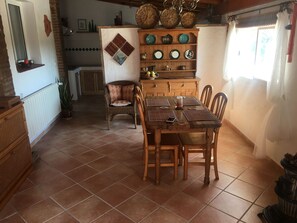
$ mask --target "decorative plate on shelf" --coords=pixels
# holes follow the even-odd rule
[[[195,55],[193,50],[186,50],[184,54],[185,58],[188,59],[193,59]]]
[[[163,58],[163,52],[160,50],[156,50],[156,52],[155,50],[153,54],[154,58],[155,59],[159,60]]]
[[[170,58],[173,59],[178,59],[180,56],[180,52],[178,50],[174,49],[175,50],[171,50],[170,53]]]
[[[180,16],[176,9],[173,7],[171,7],[163,10],[160,16],[160,21],[163,27],[168,28],[174,28],[179,24],[180,20]]]
[[[171,44],[173,40],[173,37],[169,34],[165,35],[167,36],[162,36],[161,39],[163,44]]]
[[[178,37],[178,39],[179,43],[184,44],[188,43],[189,39],[189,36],[186,34],[180,34]]]
[[[154,35],[150,34],[148,34],[145,39],[145,41],[147,45],[151,45],[155,44],[156,39]]]
[[[141,6],[140,6],[136,12],[135,17],[136,22],[138,25],[139,26],[144,29],[154,28],[157,24],[159,20],[160,17],[158,9],[154,5],[150,4],[145,4]]]

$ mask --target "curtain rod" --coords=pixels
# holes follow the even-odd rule
[[[273,5],[264,7],[257,9],[251,10],[244,12],[235,14],[228,16],[228,19],[232,18],[236,18],[235,17],[240,15],[249,13],[257,11],[260,11],[264,9],[271,8],[278,6],[282,6],[286,8],[287,8],[289,4],[294,3],[296,3],[297,1],[297,0],[293,0],[295,1],[289,1],[281,3],[280,3]]]

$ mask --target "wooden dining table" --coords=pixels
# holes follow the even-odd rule
[[[145,102],[145,120],[147,129],[154,134],[155,146],[155,161],[156,165],[155,170],[155,183],[160,184],[160,149],[161,135],[164,134],[174,133],[197,132],[205,131],[206,135],[205,171],[204,184],[209,184],[210,180],[209,176],[211,159],[211,147],[214,129],[221,127],[222,123],[216,116],[195,97],[183,97],[183,108],[177,108],[177,97],[171,96],[160,96],[156,97],[146,97]],[[165,121],[170,117],[174,117],[175,120],[172,124]]]

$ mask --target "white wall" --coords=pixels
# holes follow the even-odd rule
[[[228,118],[230,122],[234,124],[245,136],[253,142],[255,142],[258,134],[260,125],[267,112],[270,110],[271,105],[266,99],[266,88],[268,82],[256,79],[252,80],[245,78],[238,78],[234,84],[234,93],[233,108],[230,108],[230,114]]]
[[[130,54],[122,65],[120,65],[104,50],[102,50],[103,65],[103,74],[105,79],[105,83],[107,83],[118,80],[129,80],[138,81],[139,79],[140,62],[139,53],[139,48],[138,31],[137,33],[138,28],[125,28],[108,27],[100,29],[102,48],[103,49],[111,42],[118,33],[121,35],[136,49]]]
[[[49,5],[41,1],[28,0],[28,2],[32,3],[34,7],[36,27],[32,27],[32,31],[37,29],[37,38],[39,46],[41,58],[41,62],[46,66],[20,73],[17,72],[15,64],[16,63],[13,51],[12,39],[10,31],[8,18],[7,16],[6,5],[4,0],[0,1],[0,12],[2,19],[7,47],[10,65],[12,73],[13,81],[14,86],[16,95],[18,95],[22,98],[27,96],[50,84],[55,82],[56,77],[58,77],[58,72],[56,56],[53,33],[51,33],[49,37],[47,37],[44,30],[43,17],[46,14],[51,21],[50,9]],[[30,27],[26,26],[27,32],[30,32]]]
[[[266,99],[266,93],[267,83],[268,82],[256,79],[238,78],[234,83],[234,98],[229,97],[228,108],[225,114],[225,118],[233,124],[237,128],[248,138],[253,142],[255,142],[258,135],[260,126],[266,114],[272,106]],[[226,27],[220,26],[196,26],[200,29],[198,39],[198,51],[197,76],[201,78],[200,85],[200,92],[205,84],[211,84],[214,88],[214,94],[219,91],[222,91],[225,83],[223,79],[223,66],[226,37]],[[297,36],[296,34],[295,39],[293,63],[288,64],[288,70],[286,77],[287,105],[290,113],[293,135],[292,139],[280,142],[274,142],[266,141],[267,155],[277,163],[279,164],[285,153],[295,154],[297,151],[296,147],[297,143],[297,120],[293,118],[297,113],[297,96],[296,92],[297,78]]]
[[[114,19],[121,10],[122,14],[123,24],[136,24],[135,19],[135,13],[138,8],[125,6],[117,4],[108,3],[95,0],[64,0],[60,1],[61,15],[62,18],[67,18],[68,22],[68,27],[74,30],[73,35],[68,36],[64,36],[64,43],[66,50],[66,61],[68,65],[77,66],[101,66],[101,60],[100,56],[101,52],[96,50],[86,50],[82,51],[70,50],[75,48],[87,49],[100,48],[98,38],[98,34],[94,33],[77,33],[78,29],[77,19],[87,19],[87,24],[93,20],[93,23],[99,26],[110,26],[114,25]]]
[[[232,108],[229,108],[229,114],[226,118],[254,143],[258,135],[261,124],[266,114],[270,109],[272,105],[266,98],[266,94],[267,82],[265,81],[254,79],[238,78],[234,83],[234,103]],[[297,36],[295,36],[295,41],[293,61],[291,64],[288,64],[288,70],[286,74],[286,84],[287,98],[286,98],[288,110],[289,110],[291,123],[293,129],[292,131],[292,139],[279,142],[271,142],[266,139],[266,151],[268,156],[278,164],[285,154],[288,153],[295,154],[297,151],[296,144],[297,146],[297,119],[294,118],[297,113],[297,96],[296,91],[297,79],[296,75],[297,71]]]
[[[68,24],[72,29],[77,30],[77,19],[87,19],[87,21],[93,20],[96,25],[101,26],[109,26],[114,25],[114,19],[119,12],[122,11],[123,24],[136,24],[135,19],[135,13],[138,8],[125,6],[123,5],[115,4],[93,0],[83,0],[85,1],[77,0],[64,0],[60,1],[61,17],[68,18]]]
[[[34,12],[24,11],[27,15],[31,13],[31,18],[35,19],[36,23],[26,24],[28,22],[24,20],[24,25],[25,33],[35,32],[34,43],[35,45],[39,45],[39,47],[34,47],[39,53],[39,60],[45,66],[21,73],[17,72],[15,63],[16,63],[14,55],[11,35],[8,20],[5,1],[1,0],[0,3],[0,12],[2,19],[10,66],[12,74],[15,93],[23,98],[36,92],[45,87],[55,82],[58,76],[58,71],[55,47],[53,33],[51,33],[48,38],[45,33],[43,19],[46,14],[51,21],[50,7],[48,1],[39,1],[33,0],[21,1],[20,4],[31,4]],[[47,109],[50,110],[60,111],[60,101],[58,91],[57,87],[55,94],[49,94],[42,98],[43,102],[51,101],[51,104],[47,103],[41,104],[36,103],[35,105],[30,107],[30,104],[25,104],[26,109],[37,112],[38,108],[43,107],[43,109],[47,110],[46,106],[52,106]],[[36,118],[37,114],[33,114],[29,117],[30,114],[26,113],[26,115],[28,126],[38,125],[42,132],[54,121],[57,115],[57,112],[49,114],[49,113],[38,114],[48,121],[46,122],[41,122]],[[30,143],[38,136],[30,137]]]
[[[226,26],[195,26],[199,28],[198,41],[198,48],[197,73],[197,77],[201,78],[200,83],[199,89],[200,93],[205,85],[210,84],[213,86],[213,95],[222,90],[223,82],[223,75],[222,75],[224,55],[225,50],[226,34],[227,31]]]

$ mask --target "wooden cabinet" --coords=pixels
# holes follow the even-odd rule
[[[196,74],[197,52],[197,47],[198,29],[171,29],[173,30],[165,29],[141,29],[138,31],[140,47],[140,78],[145,79],[146,70],[153,70],[159,74],[159,78],[195,78]]]
[[[156,79],[154,80],[140,80],[141,86],[144,96],[179,96],[177,95],[186,96],[193,96],[198,97],[198,95],[199,79]]]
[[[27,133],[27,129],[23,107],[21,103],[20,103],[9,109],[0,109],[0,183],[0,209],[4,206],[28,175],[30,171],[32,166],[31,149]]]
[[[103,75],[101,70],[81,70],[80,73],[80,79],[82,95],[92,95],[103,94],[104,89],[103,84]]]

